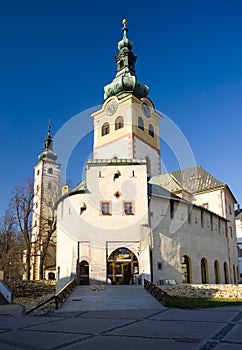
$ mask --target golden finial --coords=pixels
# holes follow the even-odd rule
[[[127,19],[124,18],[122,22],[123,25],[126,26],[128,22]]]

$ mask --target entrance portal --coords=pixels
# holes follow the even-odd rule
[[[123,284],[134,284],[138,282],[138,277],[139,271],[137,258],[133,252],[126,248],[123,247],[116,250],[109,256],[107,264],[107,276],[111,281],[112,284],[120,285]]]
[[[80,284],[83,285],[89,285],[89,265],[87,261],[83,260],[82,262],[81,260],[80,267]]]

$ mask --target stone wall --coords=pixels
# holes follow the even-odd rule
[[[159,288],[166,293],[171,296],[175,296],[193,298],[225,298],[238,299],[242,299],[242,285],[235,285],[231,284],[225,285],[212,284],[206,285],[191,284],[189,285],[185,285],[163,286]]]

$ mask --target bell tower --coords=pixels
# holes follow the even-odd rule
[[[118,44],[119,53],[115,57],[117,67],[116,70],[116,75],[112,82],[104,87],[104,102],[102,106],[99,110],[91,114],[94,119],[94,159],[110,159],[114,158],[121,159],[146,159],[147,163],[147,175],[151,176],[160,174],[160,140],[159,133],[160,121],[163,116],[156,111],[152,102],[147,96],[149,92],[149,88],[137,79],[135,68],[136,57],[132,51],[132,43],[127,36],[127,19],[123,19],[123,38]]]
[[[34,168],[34,205],[32,224],[32,233],[33,255],[31,274],[31,279],[39,279],[39,269],[40,257],[46,237],[46,233],[48,229],[48,221],[53,215],[53,210],[54,204],[60,194],[60,164],[56,162],[57,156],[53,150],[53,141],[50,132],[50,122],[48,128],[48,132],[44,142],[44,150],[38,157],[39,161]],[[48,271],[55,271],[55,247],[50,245],[45,264],[45,278],[48,279]]]

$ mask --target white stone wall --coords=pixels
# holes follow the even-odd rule
[[[242,239],[242,224],[241,219],[237,219],[235,220],[236,230],[236,234],[238,239]]]
[[[158,151],[145,143],[136,137],[134,137],[134,158],[139,159],[145,159],[148,157],[150,161],[151,169],[151,173],[148,175],[152,176],[160,174],[161,170],[160,155]]]
[[[215,260],[219,261],[220,273],[220,282],[224,283],[224,276],[223,265],[225,261],[229,267],[228,243],[226,235],[226,221],[221,218],[219,225],[218,216],[212,214],[212,228],[211,225],[211,213],[203,209],[203,228],[201,222],[201,208],[197,207],[193,207],[190,217],[190,224],[188,221],[187,211],[188,209],[187,204],[175,203],[175,211],[174,218],[170,218],[169,199],[153,197],[150,204],[151,220],[151,224],[153,231],[153,280],[156,284],[158,280],[166,278],[171,279],[175,279],[178,283],[182,283],[182,258],[185,254],[191,259],[192,271],[192,283],[201,283],[201,258],[206,258],[208,265],[208,275],[209,283],[215,283],[214,264]],[[162,270],[158,269],[157,262],[161,262]],[[229,270],[229,278],[233,280],[232,272]],[[235,251],[230,253],[236,255]]]
[[[134,158],[133,153],[133,142],[131,138],[131,137],[126,136],[117,141],[108,143],[107,144],[95,149],[94,152],[95,159],[111,159],[115,157],[120,158]]]
[[[235,220],[234,213],[234,208],[235,202],[234,198],[228,188],[225,185],[223,188],[208,192],[204,192],[200,194],[195,194],[196,204],[201,205],[208,203],[208,209],[227,219],[227,240],[229,259],[230,281],[231,283],[235,283],[235,281],[238,277],[239,273],[239,269],[236,268],[238,265],[237,242]],[[236,278],[235,276],[234,269],[236,273]]]
[[[118,248],[124,247],[133,251],[139,262],[140,273],[150,277],[150,260],[149,256],[150,238],[150,230],[148,226],[147,178],[146,169],[146,163],[142,165],[137,164],[127,165],[87,164],[86,177],[87,189],[86,193],[78,193],[63,199],[58,206],[57,217],[58,222],[57,233],[57,270],[60,270],[57,283],[59,288],[75,273],[75,269],[78,253],[78,243],[79,241],[80,252],[79,261],[86,260],[89,264],[89,275],[91,280],[98,282],[106,282],[106,272],[107,258],[112,252]],[[112,209],[112,215],[101,215],[100,210],[100,201],[110,201]],[[134,201],[134,205],[135,211],[134,215],[124,215],[123,210],[123,201]],[[114,174],[119,171],[120,175],[114,182]],[[118,191],[121,197],[117,198],[114,195]],[[85,207],[84,211],[80,210]]]

